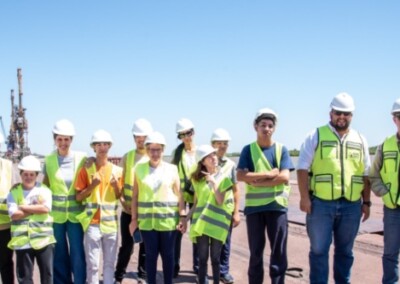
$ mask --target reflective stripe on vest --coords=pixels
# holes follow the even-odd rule
[[[12,238],[8,244],[9,249],[17,250],[23,248],[28,244],[34,249],[38,250],[48,245],[56,242],[53,232],[53,218],[48,214],[32,214],[23,219],[11,221],[11,234]],[[12,190],[11,193],[17,205],[23,204],[25,203],[23,194],[23,190],[21,184],[17,188]],[[38,184],[36,185],[40,187],[42,185]]]
[[[288,207],[288,200],[290,192],[290,186],[285,184],[281,184],[273,187],[254,187],[249,184],[246,184],[246,192],[245,207],[254,207],[266,205],[274,201],[275,201],[280,205],[284,207]],[[265,172],[273,170],[271,166],[257,142],[250,143],[250,151],[254,167],[255,172]],[[277,163],[277,168],[280,169],[280,165],[282,156],[282,144],[278,143],[275,143],[275,155]]]
[[[76,191],[74,186],[77,173],[83,165],[86,159],[84,153],[77,152],[73,152],[74,162],[73,175],[74,177],[69,189],[67,187],[61,174],[58,162],[58,155],[56,151],[45,158],[46,168],[46,172],[52,193],[52,210],[51,214],[53,217],[55,223],[64,223],[67,221],[77,223],[76,215],[77,215],[83,211],[84,207],[81,202],[76,202]]]
[[[206,235],[219,240],[224,243],[228,234],[231,222],[232,214],[232,210],[226,206],[225,202],[220,205],[217,204],[214,193],[206,181],[203,178],[200,182],[193,181],[193,183],[195,190],[197,201],[196,207],[193,216],[193,220],[189,234],[192,241],[195,242],[197,237],[202,235]],[[216,176],[217,186],[220,192],[232,191],[232,180],[220,171],[218,176]]]
[[[7,224],[11,223],[10,222],[6,201],[7,196],[11,187],[12,171],[12,162],[8,160],[2,159],[0,157],[0,225]]]
[[[344,197],[350,201],[356,201],[360,199],[364,184],[363,178],[364,170],[364,150],[362,138],[358,132],[351,129],[342,142],[338,136],[327,126],[318,128],[318,134],[319,140],[311,167],[311,171],[312,175],[311,180],[310,187],[314,195],[323,200],[335,200]]]
[[[384,203],[386,207],[393,209],[400,205],[399,192],[399,171],[400,155],[399,148],[396,135],[386,138],[383,144],[382,149],[382,166],[380,170],[380,174],[382,181],[385,185],[389,191],[389,192],[382,197]]]
[[[172,187],[175,179],[177,178],[178,172],[176,166],[162,161],[159,166],[162,171],[162,179],[157,189],[152,187],[153,183],[149,181],[150,171],[149,163],[142,163],[137,165],[135,171],[137,179],[138,189],[138,215],[139,229],[144,230],[170,231],[175,229],[179,219],[179,204],[178,197],[174,192]]]
[[[222,175],[225,176],[230,177],[231,174],[236,165],[235,164],[233,161],[227,158],[226,159],[224,165],[222,166],[220,170]],[[228,210],[234,211],[234,195],[233,190],[230,190],[226,192],[224,202]]]
[[[112,233],[116,233],[118,228],[117,216],[118,200],[115,195],[114,190],[110,183],[113,174],[117,178],[122,178],[122,168],[114,165],[112,163],[108,162],[107,166],[111,166],[112,170],[110,176],[102,177],[107,179],[106,185],[103,189],[102,196],[100,193],[100,185],[93,189],[92,194],[85,199],[85,209],[82,213],[77,216],[77,218],[81,223],[83,227],[84,231],[86,231],[90,224],[92,219],[95,214],[97,210],[100,210],[100,231],[107,234]],[[96,166],[94,162],[91,167],[86,169],[89,180],[89,184],[92,183],[92,177],[96,172]]]

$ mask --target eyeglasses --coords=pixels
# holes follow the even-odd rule
[[[93,145],[96,146],[107,146],[105,145],[109,146],[112,144],[109,142],[94,142]]]
[[[346,117],[351,115],[352,113],[351,112],[347,112],[339,111],[334,110],[334,114],[337,116],[341,116],[342,115],[346,116]]]
[[[394,116],[398,119],[400,120],[400,113],[395,113]]]
[[[177,137],[180,139],[182,139],[186,137],[190,137],[194,134],[194,130],[192,129],[186,132],[180,133],[179,133]]]

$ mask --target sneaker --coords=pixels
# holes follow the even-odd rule
[[[138,276],[137,282],[140,284],[146,284],[146,279],[142,276]]]
[[[234,279],[228,272],[227,274],[221,275],[220,276],[220,281],[224,283],[225,284],[229,284],[234,283]]]

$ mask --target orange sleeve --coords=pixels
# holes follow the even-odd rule
[[[86,188],[89,184],[88,175],[86,169],[83,167],[82,167],[79,172],[75,182],[75,187],[76,191],[81,191]]]

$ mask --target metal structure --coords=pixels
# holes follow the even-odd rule
[[[21,69],[19,68],[17,69],[18,89],[18,105],[14,105],[14,90],[11,90],[11,119],[9,135],[6,139],[7,147],[6,157],[16,162],[20,160],[31,153],[28,144],[28,122],[26,118],[26,108],[23,107],[22,102],[23,91],[22,88],[22,76]]]

